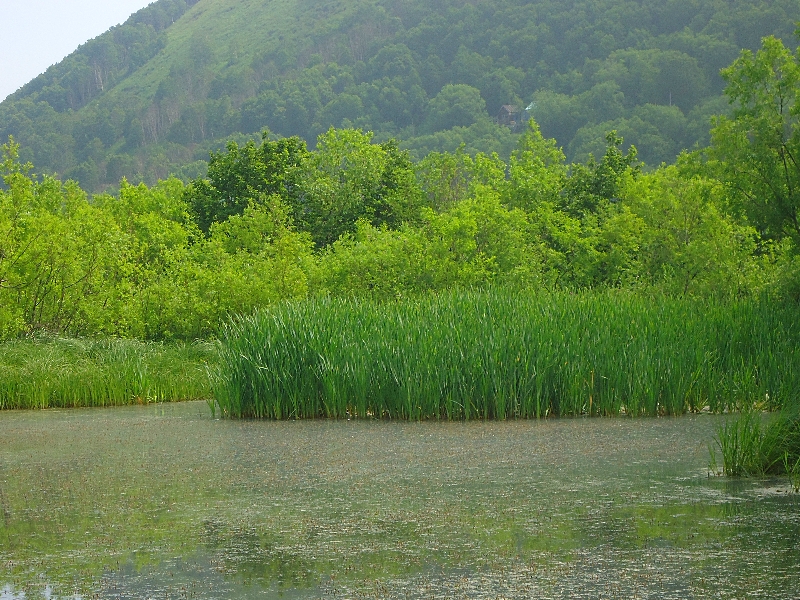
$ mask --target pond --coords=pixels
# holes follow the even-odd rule
[[[707,415],[654,419],[567,419],[533,422],[414,423],[353,421],[237,422],[213,420],[204,402],[115,409],[0,413],[0,600],[43,598],[540,598],[544,599],[617,598],[794,598],[800,595],[800,495],[788,494],[786,480],[729,480],[709,475],[709,446],[722,417]]]

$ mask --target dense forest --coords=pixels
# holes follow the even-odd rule
[[[397,148],[383,151],[421,160],[433,152],[455,152],[463,145],[463,156],[495,152],[506,162],[532,117],[545,137],[555,139],[569,161],[586,162],[590,153],[599,158],[605,153],[604,135],[612,130],[638,149],[638,159],[650,167],[673,162],[681,150],[708,145],[709,117],[729,111],[719,70],[732,62],[743,48],[756,50],[763,36],[774,35],[788,43],[800,10],[797,0],[552,0],[322,1],[159,0],[89,43],[0,103],[0,140],[12,135],[21,145],[22,161],[32,161],[41,172],[76,180],[88,192],[115,189],[121,178],[152,185],[174,173],[185,182],[204,175],[209,151],[223,149],[227,140],[235,140],[243,147],[266,129],[281,137],[299,137],[311,148],[329,128],[370,130],[379,145],[397,139]]]
[[[359,129],[330,129],[319,136],[313,150],[299,137],[277,138],[264,131],[261,142],[231,143],[211,155],[207,174],[186,184],[173,177],[151,186],[121,182],[119,193],[88,195],[77,183],[34,174],[13,139],[4,145],[0,197],[0,338],[41,331],[73,335],[109,335],[150,339],[195,339],[216,335],[226,318],[283,300],[324,296],[357,297],[386,301],[454,288],[512,287],[567,290],[621,288],[643,294],[724,299],[767,296],[792,300],[800,297],[800,132],[798,99],[800,58],[776,38],[766,38],[757,53],[745,51],[722,74],[733,113],[716,119],[709,146],[656,169],[643,170],[635,147],[626,148],[617,131],[608,132],[599,158],[569,163],[554,139],[545,137],[534,119],[529,120],[508,160],[486,153],[432,152],[417,162],[392,139],[381,141]]]

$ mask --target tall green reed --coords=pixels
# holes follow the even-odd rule
[[[110,406],[207,398],[211,395],[208,366],[215,363],[217,350],[213,344],[169,345],[116,339],[88,340],[44,338],[35,340],[17,340],[0,344],[0,409],[34,409],[68,407]]]
[[[716,411],[733,410],[748,406],[778,407],[800,385],[800,359],[794,348],[799,328],[791,307],[750,301],[729,303],[646,297],[624,292],[566,293],[517,292],[502,289],[483,292],[456,291],[440,295],[387,304],[327,299],[285,304],[232,321],[223,331],[218,375],[214,384],[214,395],[224,416],[279,419],[329,417],[369,417],[403,419],[486,419],[539,418],[551,415],[642,415],[675,414],[706,408]]]
[[[784,474],[789,476],[791,486],[796,490],[800,488],[800,407],[793,402],[786,406],[776,415],[768,416],[753,410],[747,410],[737,417],[727,422],[717,430],[716,447],[721,451],[723,472],[727,476],[762,476],[768,474]],[[714,448],[711,448],[712,462],[715,462]]]
[[[761,414],[748,409],[739,417],[725,423],[718,428],[716,441],[721,453],[723,464],[723,474],[734,477],[760,475],[764,474],[764,434],[762,430]]]

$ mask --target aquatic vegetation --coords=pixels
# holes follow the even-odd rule
[[[800,458],[793,462],[789,458],[788,450],[784,455],[784,461],[783,463],[785,472],[789,477],[790,485],[795,493],[800,493]]]
[[[721,452],[723,462],[722,470],[725,475],[734,477],[747,476],[762,476],[768,474],[784,474],[789,476],[792,488],[796,490],[800,489],[800,411],[791,405],[782,410],[778,415],[772,417],[750,410],[744,412],[739,416],[719,427],[715,441]]]
[[[761,415],[752,411],[747,411],[737,418],[727,422],[720,426],[717,433],[716,441],[722,456],[724,474],[733,477],[764,474],[764,459],[762,453],[764,436],[761,424]]]
[[[21,409],[67,407],[110,406],[208,398],[210,394],[209,367],[216,361],[216,348],[212,343],[182,344],[165,344],[116,339],[96,340],[41,338],[0,343],[0,409]]]
[[[457,291],[419,299],[385,303],[326,299],[285,304],[233,320],[223,331],[219,370],[214,381],[214,396],[224,416],[278,419],[310,418],[475,419],[541,418],[552,415],[644,415],[675,414],[707,408],[713,411],[736,410],[756,404],[767,409],[780,407],[800,384],[800,358],[794,350],[798,326],[791,307],[753,301],[724,303],[646,296],[623,292],[551,293],[499,289],[485,292]]]

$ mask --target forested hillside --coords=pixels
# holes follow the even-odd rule
[[[570,160],[603,155],[605,133],[613,128],[639,149],[639,158],[649,165],[672,160],[681,149],[708,142],[709,116],[727,111],[719,69],[731,63],[743,48],[757,48],[763,36],[773,34],[789,42],[800,13],[798,0],[403,0],[159,0],[124,23],[87,44],[0,104],[0,140],[12,134],[21,145],[24,159],[33,161],[39,170],[78,180],[84,189],[97,191],[118,184],[121,178],[152,183],[175,172],[187,180],[204,173],[209,150],[232,138],[242,141],[267,128],[277,136],[300,136],[311,144],[332,126],[373,131],[379,143],[393,137],[418,160],[431,151],[454,150],[463,143],[468,153],[497,151],[506,159],[517,142],[522,121],[533,115],[545,136],[555,138]]]

